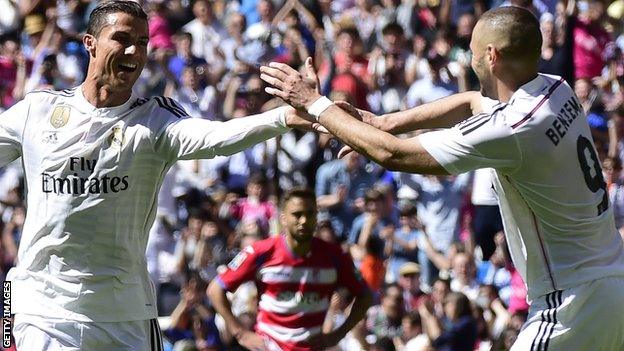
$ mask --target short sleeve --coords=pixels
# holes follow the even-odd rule
[[[427,152],[451,174],[459,174],[481,168],[492,168],[504,172],[511,172],[520,166],[522,157],[517,138],[510,127],[500,120],[499,116],[483,113],[472,117],[450,129],[445,129],[422,134],[418,137],[420,142]]]
[[[352,295],[357,296],[363,294],[367,287],[364,281],[361,276],[356,270],[352,260],[350,256],[345,253],[341,253],[339,258],[340,262],[337,270],[338,272],[338,278],[337,280],[341,286],[345,287]]]
[[[22,136],[25,126],[26,118],[28,114],[29,106],[28,102],[26,100],[22,100],[6,111],[0,114],[0,166],[4,166],[21,156],[21,146]]]
[[[227,291],[234,291],[243,283],[252,280],[255,276],[260,264],[260,254],[257,247],[254,244],[246,248],[233,258],[227,266],[226,271],[220,274],[217,278],[223,289]]]

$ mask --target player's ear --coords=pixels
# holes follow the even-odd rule
[[[496,49],[492,44],[488,44],[486,48],[486,50],[485,57],[490,67],[497,61],[499,52]]]
[[[96,53],[95,45],[97,40],[93,35],[89,34],[85,34],[83,37],[83,44],[85,48],[89,53],[91,57],[95,57]]]

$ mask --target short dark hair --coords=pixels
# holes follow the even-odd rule
[[[267,177],[263,173],[257,172],[258,173],[253,173],[248,179],[248,184],[257,184],[262,186],[266,186],[268,185],[268,181]]]
[[[412,216],[417,214],[417,207],[410,203],[408,203],[400,207],[400,216],[404,216],[407,217]]]
[[[405,35],[404,34],[404,30],[402,26],[395,22],[389,22],[382,30],[382,35],[388,35],[395,34],[401,36]]]
[[[366,191],[364,199],[365,199],[365,203],[379,201],[383,200],[383,195],[379,190],[375,189],[370,189]]]
[[[129,0],[109,0],[107,1],[103,1],[97,5],[95,9],[91,12],[87,26],[86,33],[97,37],[107,23],[107,15],[115,13],[125,13],[137,18],[147,21],[148,17],[146,13],[142,8],[139,3]]]
[[[490,10],[486,12],[479,18],[479,22],[484,22],[488,24],[490,30],[502,30],[506,32],[509,41],[506,47],[500,48],[503,53],[508,55],[512,61],[524,58],[529,59],[537,64],[541,54],[542,38],[539,21],[533,13],[523,8],[512,6],[507,6]]]
[[[472,315],[472,306],[470,301],[466,295],[460,292],[450,292],[446,297],[444,303],[451,303],[455,305],[455,316],[447,316],[453,319],[459,319],[459,318]]]
[[[285,192],[282,198],[282,208],[290,200],[293,198],[297,198],[309,200],[316,204],[316,198],[315,194],[311,189],[304,187],[295,187]]]

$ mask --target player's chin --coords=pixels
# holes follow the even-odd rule
[[[139,76],[139,75],[134,72],[127,72],[122,71],[118,72],[114,75],[116,83],[119,83],[116,85],[124,85],[122,86],[132,85],[136,82]]]
[[[296,241],[301,242],[306,242],[311,240],[313,235],[313,233],[308,231],[297,231],[297,233],[293,236]]]

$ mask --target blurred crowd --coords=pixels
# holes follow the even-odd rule
[[[354,152],[341,159],[335,158],[342,145],[330,136],[294,131],[229,157],[178,162],[165,177],[145,258],[158,293],[158,305],[168,350],[239,350],[206,299],[205,287],[242,247],[280,232],[278,201],[283,190],[299,184],[315,189],[319,210],[318,237],[341,244],[352,256],[360,273],[376,296],[366,318],[334,350],[509,350],[528,314],[525,285],[510,260],[488,169],[458,176],[426,176],[389,172]],[[471,67],[470,38],[476,19],[489,8],[512,5],[527,8],[540,20],[543,38],[540,72],[563,76],[574,89],[587,114],[607,183],[617,226],[624,233],[624,184],[621,173],[624,150],[624,39],[623,31],[624,0],[609,1],[505,0],[194,0],[155,0],[142,3],[149,14],[150,45],[149,60],[134,90],[141,96],[165,95],[176,99],[191,116],[220,121],[251,115],[283,104],[266,94],[257,69],[266,62],[279,61],[299,69],[307,56],[313,57],[324,95],[381,114],[415,107],[455,93],[480,88]],[[88,56],[80,40],[95,0],[0,0],[0,112],[36,89],[68,89],[84,81]],[[0,169],[0,263],[3,276],[15,263],[26,207],[20,161]],[[241,286],[231,297],[234,312],[251,329],[256,321],[257,293],[253,283]],[[342,322],[349,297],[342,291],[333,296],[324,327],[329,330]]]

